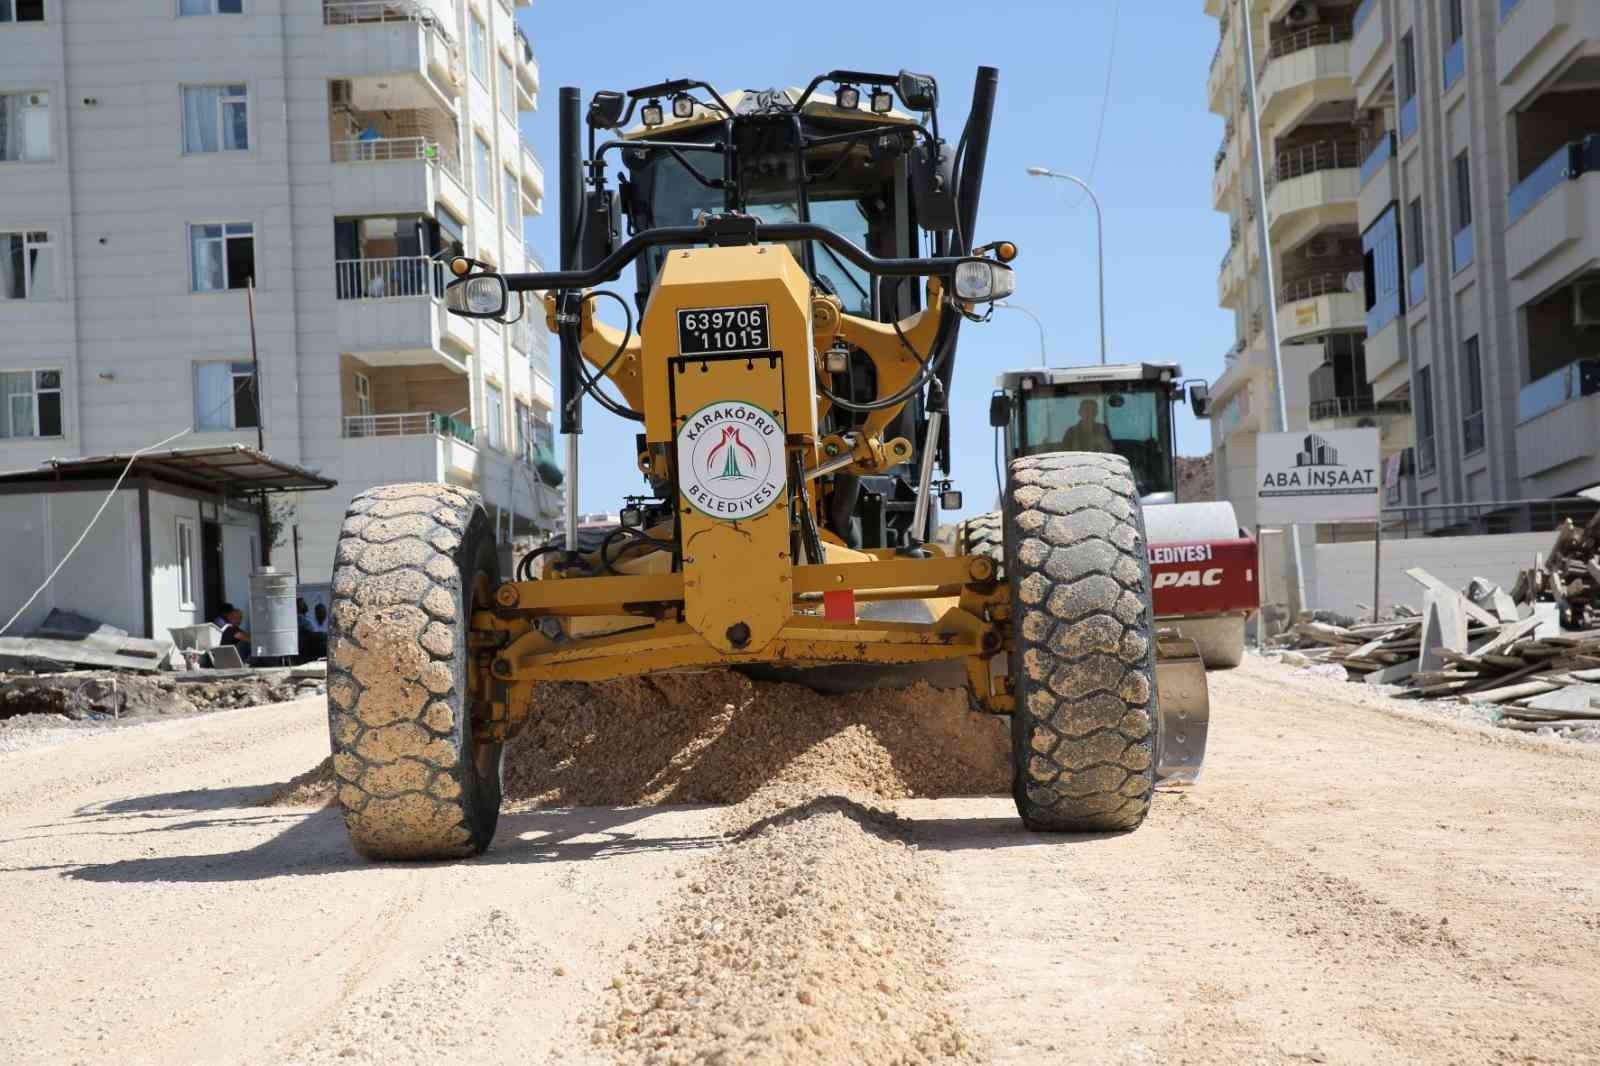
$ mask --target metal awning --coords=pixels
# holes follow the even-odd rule
[[[127,453],[71,459],[50,459],[34,469],[0,473],[0,486],[96,480],[115,480],[133,459],[129,479],[144,477],[214,494],[241,495],[265,492],[312,491],[332,489],[338,482],[237,443],[224,446],[147,452],[134,458]]]

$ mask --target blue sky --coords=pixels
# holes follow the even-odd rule
[[[924,5],[858,4],[804,8],[810,18],[841,15],[842,21],[801,27],[790,4],[698,5],[619,0],[601,6],[542,0],[518,13],[541,65],[541,111],[523,117],[523,131],[547,166],[546,213],[529,223],[529,238],[551,264],[556,261],[556,99],[560,86],[620,89],[677,76],[701,77],[725,90],[802,85],[826,69],[911,69],[931,73],[941,81],[943,128],[960,131],[978,64],[996,65],[1002,76],[977,235],[979,242],[1010,238],[1019,244],[1017,300],[1044,321],[1052,366],[1094,362],[1098,356],[1093,206],[1062,183],[1025,176],[1025,167],[1038,164],[1090,177],[1116,0],[1014,0],[988,5],[932,0]],[[1233,336],[1230,315],[1216,306],[1216,271],[1227,240],[1227,219],[1210,208],[1212,161],[1223,123],[1206,109],[1205,89],[1217,28],[1197,0],[1122,0],[1106,127],[1092,181],[1105,212],[1107,328],[1111,361],[1177,360],[1189,376],[1215,380]],[[986,401],[997,371],[1037,363],[1038,330],[1025,314],[998,311],[989,323],[963,328],[952,407],[955,481],[966,492],[967,512],[987,510],[995,496]],[[582,509],[616,510],[623,494],[643,492],[630,445],[635,430],[589,404],[582,446]],[[1209,431],[1182,407],[1178,417],[1180,450],[1188,455],[1209,452]]]

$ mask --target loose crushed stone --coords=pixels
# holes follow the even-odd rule
[[[673,803],[738,803],[769,783],[786,783],[810,794],[846,790],[877,799],[1004,794],[1010,789],[1009,736],[1005,720],[969,711],[967,693],[918,683],[908,688],[826,696],[799,685],[751,680],[732,671],[715,670],[626,679],[602,683],[541,686],[531,724],[506,750],[503,773],[505,797],[550,805],[627,805]]]
[[[216,681],[182,682],[158,675],[148,676],[112,671],[86,671],[39,675],[0,675],[0,719],[36,714],[59,715],[75,720],[97,717],[141,718],[190,715],[202,712],[283,702],[324,692],[324,681],[314,678],[294,678],[285,670],[248,677],[223,678]]]
[[[334,774],[333,759],[331,754],[315,767],[276,787],[266,802],[266,806],[322,807],[332,804],[335,800],[338,784]]]

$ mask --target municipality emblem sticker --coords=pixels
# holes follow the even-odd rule
[[[729,401],[708,405],[687,418],[678,432],[677,443],[680,492],[693,507],[710,517],[725,521],[739,521],[760,515],[781,498],[786,488],[783,427],[769,411],[742,401]]]

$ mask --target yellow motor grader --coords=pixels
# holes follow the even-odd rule
[[[578,89],[560,90],[561,270],[504,275],[466,256],[449,260],[451,312],[505,323],[539,311],[560,342],[559,415],[568,450],[565,536],[523,556],[508,579],[477,494],[448,484],[391,485],[362,493],[351,503],[335,553],[328,696],[338,795],[355,848],[374,859],[437,858],[472,855],[490,845],[499,811],[501,747],[538,711],[538,686],[721,665],[828,687],[931,677],[969,688],[975,711],[1011,716],[1016,806],[1029,828],[1051,831],[1128,830],[1142,823],[1159,778],[1193,779],[1204,751],[1205,678],[1195,646],[1154,628],[1144,519],[1129,462],[1113,452],[1034,452],[1009,462],[1002,511],[961,525],[953,551],[931,542],[939,510],[961,507],[951,483],[947,412],[960,330],[1013,290],[1012,243],[973,243],[998,74],[979,68],[971,112],[954,146],[939,133],[937,82],[925,74],[833,70],[800,89],[721,94],[707,82],[686,79],[593,96],[585,119]],[[578,527],[578,440],[587,402],[639,424],[628,452],[651,492],[625,501],[618,525],[599,536]],[[597,297],[622,305],[623,329],[599,320]],[[637,285],[634,299],[596,288],[628,273]]]

